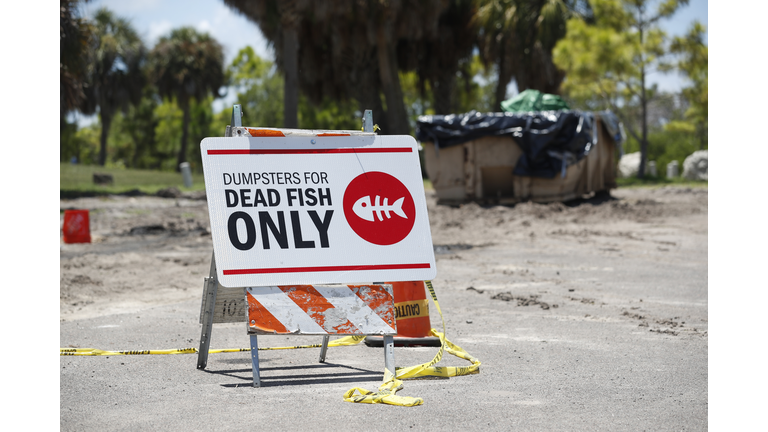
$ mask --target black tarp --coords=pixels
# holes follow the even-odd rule
[[[520,113],[505,112],[493,113],[480,113],[473,111],[462,114],[420,116],[417,121],[416,138],[422,142],[433,142],[437,150],[471,141],[486,136],[511,136],[520,147],[523,153],[513,170],[514,175],[548,178],[553,178],[559,173],[563,175],[567,166],[577,162],[587,155],[597,141],[594,126],[595,113],[589,112],[563,110]],[[618,144],[622,141],[618,121],[613,113],[607,111],[598,113],[608,132]]]

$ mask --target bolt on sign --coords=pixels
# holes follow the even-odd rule
[[[343,283],[391,280],[426,280],[435,278],[436,270],[416,140],[409,136],[381,136],[352,133],[346,136],[281,136],[221,138],[206,138],[200,143],[218,279],[223,286],[236,287],[321,283]]]

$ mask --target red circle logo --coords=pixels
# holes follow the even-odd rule
[[[345,191],[343,199],[343,209],[345,217],[353,231],[364,240],[377,245],[391,245],[402,241],[411,231],[415,222],[415,205],[412,197],[407,188],[397,178],[382,172],[368,172],[358,176],[350,182]]]

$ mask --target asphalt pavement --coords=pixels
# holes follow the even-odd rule
[[[487,246],[445,252],[438,257],[438,278],[433,282],[445,319],[447,338],[481,361],[480,374],[442,379],[407,380],[399,395],[423,397],[424,405],[412,407],[347,403],[341,396],[354,386],[374,390],[381,384],[384,367],[383,349],[364,345],[330,348],[324,365],[318,362],[319,349],[261,351],[261,388],[253,388],[249,352],[210,354],[206,370],[196,370],[196,354],[78,357],[60,356],[60,427],[61,431],[182,429],[187,430],[399,430],[654,431],[707,430],[708,409],[708,338],[707,241],[705,233],[687,240],[687,247],[611,253],[598,248],[577,254],[567,248],[539,248]],[[188,301],[128,313],[60,323],[60,347],[136,350],[198,347],[200,301]],[[247,348],[249,343],[245,324],[214,324],[211,348]],[[396,366],[410,366],[432,360],[438,348],[395,348]],[[264,336],[259,339],[261,347],[320,343],[320,336]],[[536,273],[536,279],[504,285],[505,270]],[[440,366],[469,366],[467,361],[446,354]],[[433,328],[441,329],[442,324],[433,303],[429,303]]]

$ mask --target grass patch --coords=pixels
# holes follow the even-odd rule
[[[184,187],[181,173],[163,171],[131,169],[115,167],[105,167],[90,165],[60,163],[60,198],[73,198],[83,196],[98,196],[114,194],[155,194],[160,190],[170,187],[176,187],[182,191],[201,191],[205,190],[203,174],[192,173],[193,184],[191,188]],[[93,173],[100,173],[111,174],[115,182],[111,185],[97,185],[93,183]],[[434,190],[430,179],[423,179],[424,190]]]
[[[176,187],[182,191],[200,191],[205,189],[203,174],[192,173],[193,184],[191,188],[184,187],[183,179],[181,173],[162,171],[130,169],[113,167],[107,167],[88,165],[60,163],[60,194],[61,198],[81,196],[95,196],[113,194],[128,194],[132,193],[147,194],[154,194],[158,191],[170,187]],[[104,173],[113,175],[114,183],[110,185],[97,185],[93,183],[93,173]]]
[[[708,188],[708,181],[698,181],[688,180],[681,178],[670,179],[665,177],[655,177],[647,176],[643,179],[638,179],[637,177],[625,178],[616,178],[617,186],[621,188],[642,187],[660,187],[670,185],[698,188]]]

